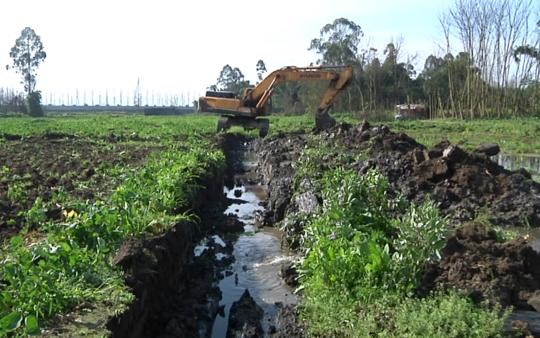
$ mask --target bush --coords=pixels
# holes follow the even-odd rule
[[[28,115],[35,117],[40,117],[44,115],[43,108],[42,110],[41,103],[41,93],[40,91],[37,91],[29,93],[26,99],[26,111]]]
[[[305,282],[320,280],[332,288],[340,288],[343,292],[366,295],[375,290],[399,290],[405,292],[413,291],[427,261],[436,256],[444,244],[446,222],[439,214],[437,207],[432,201],[419,206],[407,206],[407,202],[400,198],[390,198],[389,193],[389,182],[383,175],[373,170],[360,177],[354,172],[341,169],[337,169],[327,173],[323,179],[323,212],[312,220],[305,230],[305,242],[307,253],[302,269]]]
[[[414,298],[414,294],[427,262],[441,258],[439,252],[444,245],[447,228],[446,221],[439,213],[438,206],[429,200],[421,205],[410,204],[399,197],[392,197],[389,191],[389,181],[375,169],[360,177],[353,171],[335,169],[327,172],[321,180],[323,203],[322,211],[311,219],[306,226],[303,241],[307,254],[301,267],[301,288],[305,291],[302,312],[311,336],[362,337],[376,336],[389,337],[475,337],[496,336],[501,331],[503,321],[497,308],[478,307],[465,298],[455,293],[431,295],[425,299]]]

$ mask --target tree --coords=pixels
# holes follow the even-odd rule
[[[46,54],[43,48],[40,36],[38,36],[32,28],[27,27],[22,30],[21,35],[16,41],[10,52],[10,56],[13,60],[13,67],[17,73],[21,74],[23,78],[22,84],[27,95],[31,93],[35,90],[36,82],[36,72],[39,65],[46,58]],[[5,68],[10,69],[9,65]]]
[[[457,40],[449,37],[457,37],[460,44],[459,48],[466,52],[472,67],[468,69],[464,90],[461,97],[454,97],[456,104],[452,109],[468,112],[469,117],[501,116],[510,113],[514,115],[528,109],[522,105],[526,101],[522,96],[522,90],[528,81],[534,65],[532,57],[520,62],[515,62],[516,47],[530,45],[531,34],[529,27],[533,4],[533,0],[455,0],[453,5],[441,20],[447,43],[447,53],[449,53],[450,41],[453,43]],[[517,52],[529,52],[524,48]]]
[[[227,64],[223,67],[217,80],[216,84],[214,88],[218,90],[235,92],[239,95],[243,88],[249,86],[249,81],[245,81],[243,73],[236,67],[234,68]]]
[[[317,62],[317,64],[330,65],[338,65],[353,64],[357,62],[358,46],[363,35],[361,27],[352,21],[345,18],[337,18],[333,23],[325,25],[320,32],[320,37],[312,40],[308,50],[313,50],[322,56]]]
[[[265,64],[263,60],[258,60],[256,67],[257,77],[259,81],[262,81],[263,77],[263,74],[267,72],[267,70]]]
[[[26,104],[27,113],[33,116],[42,116],[43,112],[41,108],[41,92],[35,91],[36,81],[36,72],[39,65],[46,57],[41,39],[32,28],[27,27],[22,30],[21,35],[16,41],[10,52],[10,56],[13,60],[12,68],[18,73],[22,75],[23,80],[21,82],[27,95]],[[11,68],[7,64],[6,69]]]

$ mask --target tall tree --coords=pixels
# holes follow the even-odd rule
[[[338,65],[353,64],[357,62],[358,46],[363,35],[361,27],[352,21],[345,18],[337,18],[333,23],[325,25],[320,32],[320,37],[312,40],[308,50],[313,50],[320,55],[320,59],[317,60],[317,64],[330,65]]]
[[[514,59],[516,47],[528,45],[531,36],[529,27],[533,4],[533,0],[455,0],[453,5],[441,21],[447,42],[448,48],[455,39],[449,39],[450,35],[457,37],[461,45],[460,49],[465,51],[473,67],[469,68],[467,73],[463,95],[454,97],[456,104],[455,109],[465,110],[471,118],[478,116],[498,116],[509,113],[515,114],[522,110],[521,104],[524,100],[520,97],[524,84],[529,76],[534,65],[531,58],[517,64]]]
[[[14,68],[16,72],[22,75],[23,79],[21,82],[24,86],[25,92],[29,95],[35,90],[36,82],[36,72],[41,62],[45,60],[46,56],[40,36],[38,36],[32,28],[27,27],[22,30],[20,37],[16,41],[10,52],[10,56],[13,60],[12,68]],[[10,69],[9,65],[5,68]]]
[[[238,67],[234,67],[234,68],[227,64],[222,69],[216,83],[215,88],[219,90],[226,91],[230,91],[239,94],[245,87],[249,86],[249,81],[246,81],[243,74]]]

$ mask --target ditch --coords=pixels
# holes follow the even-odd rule
[[[231,189],[224,187],[227,200],[234,202],[223,212],[227,215],[234,215],[243,225],[243,231],[233,245],[232,257],[234,261],[224,269],[224,275],[218,284],[221,294],[219,305],[223,310],[214,320],[211,337],[215,338],[226,337],[226,333],[236,331],[242,326],[231,322],[231,308],[242,296],[247,289],[257,306],[253,306],[256,313],[259,306],[262,311],[261,329],[266,334],[276,331],[275,322],[279,308],[283,305],[295,304],[297,300],[290,287],[286,285],[280,275],[282,263],[291,261],[295,259],[281,248],[281,234],[276,228],[260,226],[260,216],[264,208],[261,204],[266,199],[266,188],[256,181],[253,174],[257,167],[255,154],[247,151],[242,162],[243,172],[234,176],[234,185]],[[218,252],[216,259],[222,259],[227,258]]]
[[[144,327],[136,334],[132,331],[114,331],[117,337],[155,337],[304,336],[303,326],[294,327],[295,314],[283,323],[284,315],[297,300],[280,275],[284,264],[296,259],[281,247],[281,233],[264,225],[285,224],[285,239],[297,248],[299,243],[290,241],[301,235],[304,225],[302,215],[313,213],[324,199],[312,182],[320,178],[320,174],[341,167],[363,176],[375,167],[388,179],[390,188],[411,202],[420,203],[431,197],[449,222],[448,234],[440,259],[429,264],[418,282],[418,293],[425,296],[439,289],[463,289],[460,298],[427,298],[427,306],[443,306],[447,300],[457,309],[464,304],[471,313],[484,308],[474,307],[485,300],[516,310],[507,323],[518,321],[526,324],[531,332],[537,333],[535,300],[540,300],[540,256],[535,250],[536,236],[532,243],[527,238],[501,239],[487,224],[505,228],[529,226],[536,227],[540,224],[540,186],[525,173],[503,169],[483,154],[468,152],[445,141],[428,149],[404,134],[393,133],[386,126],[372,126],[365,123],[358,126],[339,125],[327,133],[316,135],[304,133],[277,136],[252,142],[248,137],[231,134],[219,135],[217,143],[225,154],[227,164],[223,178],[213,178],[211,184],[200,182],[201,187],[215,186],[204,197],[201,209],[196,211],[200,218],[199,225],[181,228],[184,248],[180,256],[175,255],[153,264],[161,270],[153,289],[145,286],[146,301],[141,302],[140,313],[125,321],[127,327],[144,319]],[[401,307],[391,308],[399,326],[374,327],[369,330],[390,330],[394,333],[407,332],[415,322],[405,307],[423,302],[422,298],[407,298]],[[336,322],[325,326],[325,330],[336,329],[341,318],[336,318]],[[171,242],[164,246],[176,248],[179,244]],[[459,324],[468,318],[452,318]],[[341,308],[330,308],[329,316]],[[181,263],[168,264],[171,259]],[[425,326],[418,320],[420,330]]]

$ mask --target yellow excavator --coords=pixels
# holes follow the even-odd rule
[[[248,129],[258,128],[260,137],[266,136],[269,129],[269,120],[261,117],[267,115],[267,107],[274,90],[278,84],[289,81],[330,81],[315,115],[316,129],[323,130],[335,125],[335,120],[327,114],[338,95],[346,88],[353,76],[353,66],[319,66],[317,67],[285,67],[271,73],[256,86],[244,89],[243,95],[239,97],[234,92],[218,91],[207,91],[205,96],[199,98],[198,111],[203,112],[216,113],[221,115],[218,124],[218,131],[225,131],[234,125],[238,125]]]

